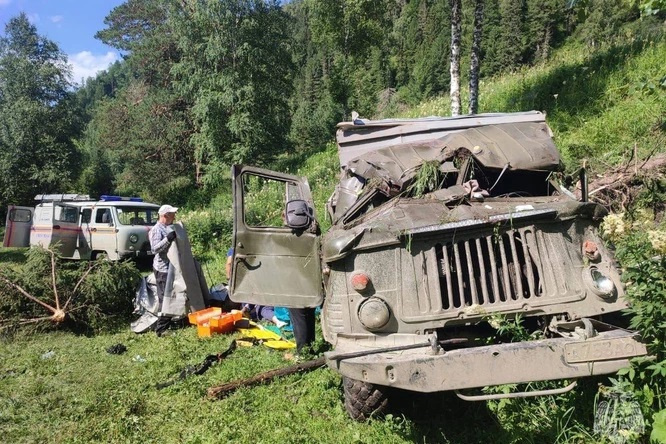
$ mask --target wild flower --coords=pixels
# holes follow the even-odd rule
[[[653,248],[657,253],[662,255],[666,254],[666,231],[656,230],[649,230],[648,233],[648,238]]]
[[[605,217],[601,224],[601,229],[604,235],[611,241],[615,242],[623,237],[626,233],[629,227],[626,226],[624,219],[624,213],[617,214],[610,214]]]

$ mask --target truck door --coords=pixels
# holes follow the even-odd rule
[[[3,241],[3,247],[28,247],[30,239],[30,232],[32,225],[33,214],[34,208],[10,205],[8,209],[6,220],[5,231]]]
[[[79,207],[60,203],[54,203],[52,234],[49,246],[53,245],[58,241],[60,245],[60,254],[64,257],[72,258],[75,257],[75,251],[78,255],[77,249],[79,233]]]
[[[234,191],[234,219],[232,273],[230,286],[232,301],[287,307],[316,307],[323,302],[319,248],[319,237],[314,216],[314,207],[307,179],[247,166],[236,165],[231,168]],[[304,224],[290,223],[292,212],[308,213],[304,218],[310,222]]]

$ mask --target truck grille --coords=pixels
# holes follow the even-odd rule
[[[483,237],[436,245],[436,250],[443,310],[452,310],[474,305],[487,306],[525,303],[529,301],[531,305],[539,300],[554,299],[568,296],[579,287],[579,278],[572,276],[572,271],[578,269],[569,254],[572,245],[565,240],[563,233],[542,231],[533,226],[529,226]]]

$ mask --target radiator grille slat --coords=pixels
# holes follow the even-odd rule
[[[563,270],[572,268],[571,258],[564,253],[566,244],[563,233],[547,233],[531,226],[485,236],[442,243],[435,246],[439,269],[442,306],[444,310],[458,309],[473,305],[487,306],[492,305],[513,304],[535,300],[566,296],[574,284],[568,284],[557,276],[564,276]]]

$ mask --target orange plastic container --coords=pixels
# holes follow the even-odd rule
[[[199,337],[209,337],[213,334],[213,329],[208,322],[203,324],[197,325],[197,333]]]
[[[189,314],[188,316],[189,322],[193,325],[199,325],[203,324],[208,323],[211,318],[222,314],[222,309],[218,307],[211,307]]]
[[[229,332],[233,330],[235,321],[242,319],[242,313],[237,310],[233,310],[229,313],[223,313],[218,316],[215,316],[210,319],[210,324],[211,328],[220,333],[225,333]]]

